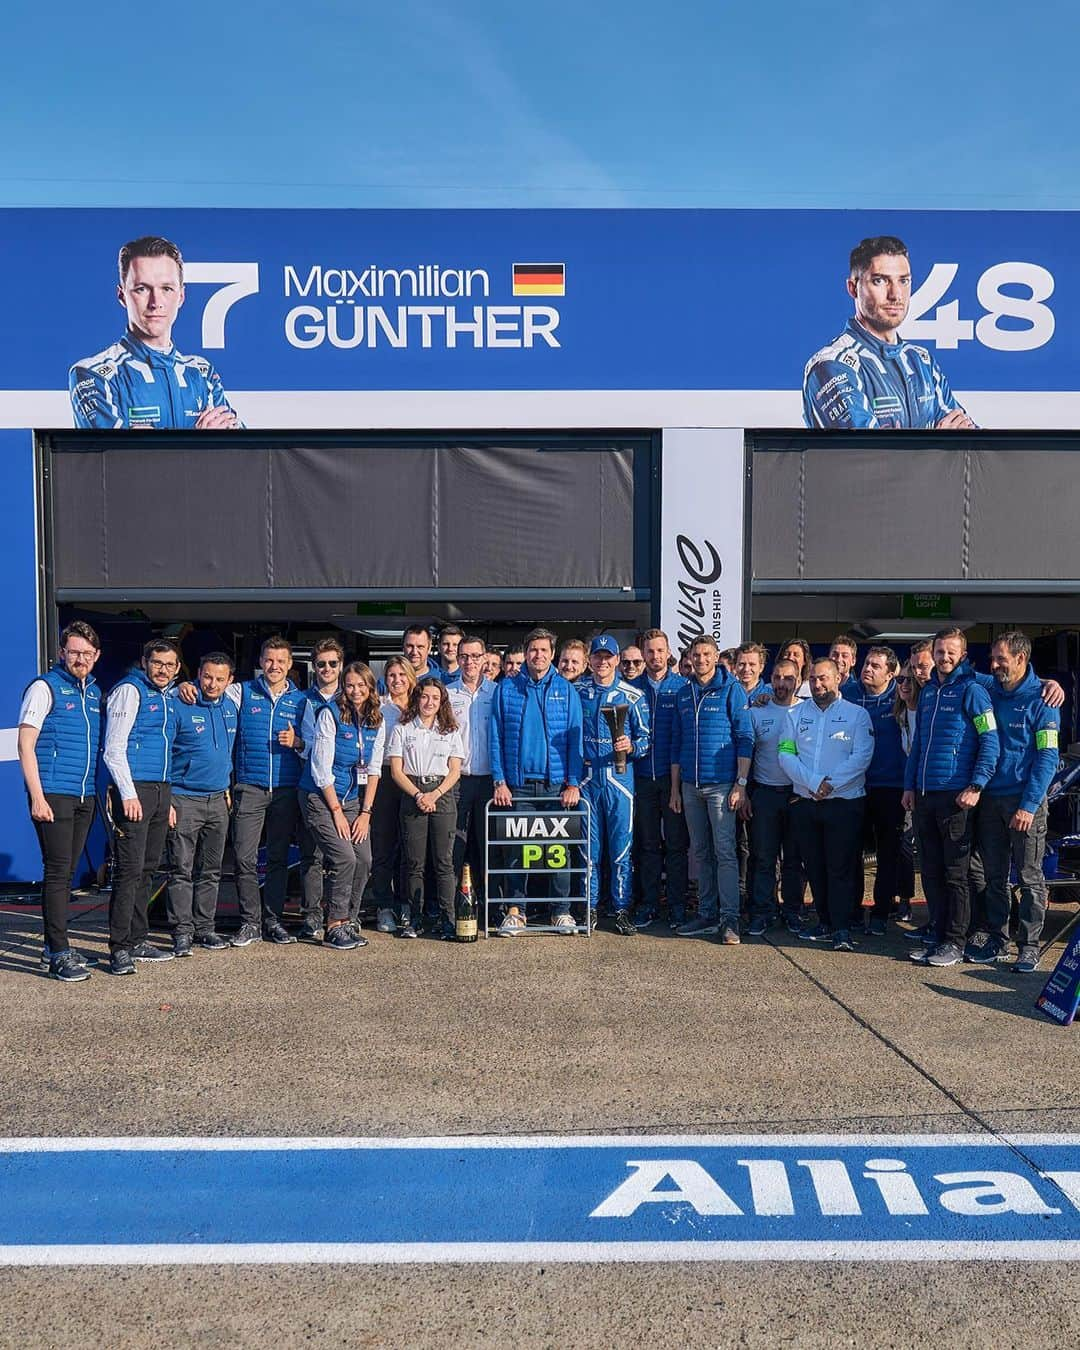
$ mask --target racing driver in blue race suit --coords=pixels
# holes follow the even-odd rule
[[[625,752],[628,760],[647,754],[650,733],[647,704],[642,691],[617,677],[619,643],[608,633],[593,638],[590,650],[591,677],[584,677],[575,686],[582,701],[584,764],[581,791],[590,806],[590,904],[595,918],[598,905],[602,857],[607,856],[615,932],[627,937],[637,934],[629,913],[632,901],[631,867],[634,803],[634,781],[632,765],[620,774],[615,765],[615,751]],[[627,706],[623,734],[614,740],[602,707],[622,704]]]
[[[851,251],[847,289],[855,304],[855,313],[837,339],[814,354],[804,369],[804,420],[808,427],[828,428],[927,429],[971,429],[975,425],[953,394],[947,380],[928,349],[899,338],[898,330],[908,313],[911,296],[911,271],[906,245],[896,237],[886,236],[865,239]]]
[[[178,246],[160,237],[148,236],[124,245],[119,254],[118,301],[127,310],[128,328],[122,339],[105,350],[74,364],[68,378],[75,425],[80,428],[225,429],[240,425],[214,368],[203,356],[179,354],[172,342],[172,327],[184,301],[183,262]]]

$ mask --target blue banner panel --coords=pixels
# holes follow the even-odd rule
[[[292,1261],[410,1261],[832,1259],[1075,1259],[1080,1253],[1080,1136],[1026,1136],[1008,1140],[979,1136],[497,1138],[412,1140],[9,1140],[0,1150],[0,1264]]]
[[[184,255],[186,292],[173,334],[178,349],[212,360],[228,391],[459,390],[798,390],[808,358],[840,333],[853,308],[846,290],[849,252],[865,236],[898,235],[910,249],[913,296],[902,334],[933,352],[955,389],[1075,391],[1080,352],[1080,277],[1075,214],[1063,212],[608,210],[12,210],[0,212],[6,312],[14,318],[0,339],[3,390],[66,390],[69,367],[118,341],[128,320],[117,292],[116,259],[123,242],[156,234],[176,242]],[[62,322],[47,282],[61,263],[65,272]]]

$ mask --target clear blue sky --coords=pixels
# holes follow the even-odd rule
[[[492,0],[315,0],[298,4],[195,0],[143,9],[111,0],[8,0],[0,50],[0,205],[471,206],[660,206],[1080,208],[1077,9],[1058,0],[1026,5],[989,0],[916,0],[912,3],[691,0],[552,0],[530,7]]]

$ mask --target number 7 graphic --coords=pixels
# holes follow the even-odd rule
[[[185,263],[184,272],[185,284],[219,283],[220,287],[209,296],[202,314],[201,346],[205,349],[219,349],[225,346],[225,318],[232,306],[244,297],[259,293],[259,266],[257,262],[225,263],[194,263]]]

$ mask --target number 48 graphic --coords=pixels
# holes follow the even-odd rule
[[[959,265],[955,263],[935,263],[926,279],[911,296],[909,315],[900,330],[903,339],[932,341],[938,349],[955,349],[961,341],[976,339],[984,346],[998,351],[1015,352],[1037,349],[1050,341],[1055,329],[1055,318],[1051,309],[1044,303],[1054,292],[1054,278],[1049,271],[1038,265],[1025,262],[1003,262],[987,268],[980,276],[977,285],[977,297],[986,312],[977,322],[959,317],[959,300],[940,304],[954,281]],[[999,321],[1003,318],[1021,320],[1024,327],[1002,327]],[[1008,294],[1002,288],[1007,286],[1020,288],[1029,292],[1025,297]],[[934,318],[923,317],[935,306]]]

